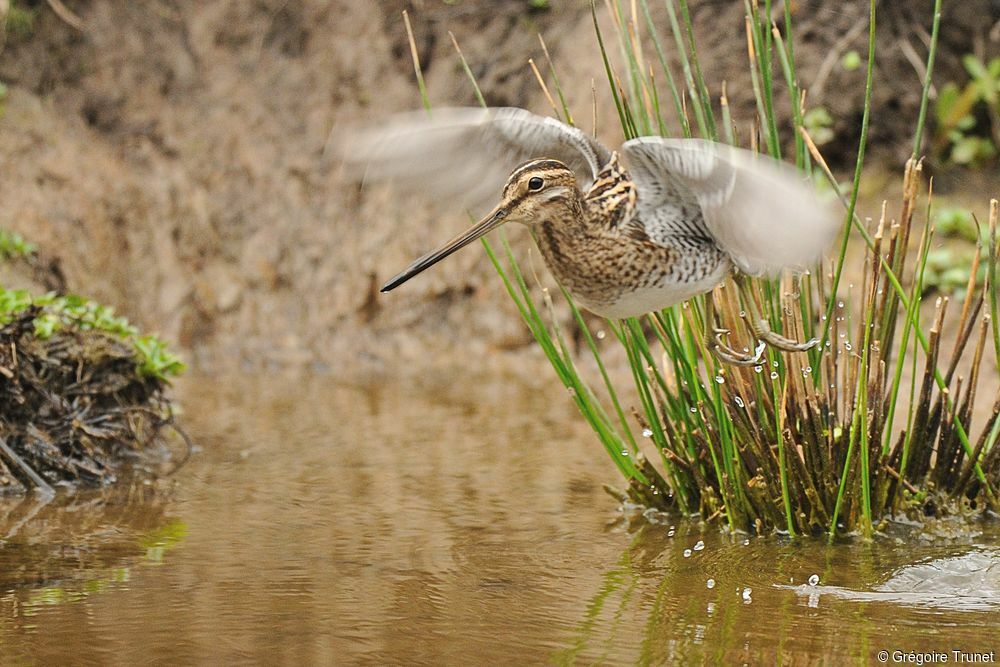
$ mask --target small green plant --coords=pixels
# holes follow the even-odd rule
[[[958,298],[964,298],[975,263],[975,274],[974,285],[981,286],[986,278],[987,268],[985,264],[978,264],[975,249],[967,248],[940,248],[927,253],[924,281],[925,292],[935,291]]]
[[[941,89],[936,103],[937,137],[934,143],[934,152],[955,164],[966,166],[978,166],[996,156],[1000,140],[1000,57],[992,59],[988,64],[970,54],[963,57],[963,64],[971,79],[961,87],[955,82],[949,82]],[[984,125],[980,119],[985,116],[988,120],[988,125]]]
[[[828,110],[824,107],[816,107],[808,111],[803,115],[802,124],[817,146],[821,146],[833,140],[834,134],[832,127],[834,121]]]
[[[932,226],[936,235],[945,238],[954,238],[957,242],[927,252],[924,280],[924,291],[934,290],[960,299],[964,298],[968,289],[980,287],[986,282],[988,265],[981,261],[980,247],[989,243],[989,228],[987,223],[978,224],[970,210],[959,207],[942,207],[932,216]]]
[[[33,320],[34,334],[41,339],[49,339],[58,331],[65,329],[81,331],[101,331],[132,345],[136,353],[138,371],[141,375],[164,380],[182,373],[185,367],[179,358],[167,349],[167,345],[155,336],[143,335],[124,317],[116,315],[113,308],[75,294],[62,295],[52,292],[36,296],[24,289],[8,289],[0,284],[0,326],[14,321],[31,308],[39,309]],[[0,230],[0,261],[23,259],[29,260],[37,254],[37,248],[17,233]]]
[[[973,243],[983,243],[987,242],[989,230],[987,223],[978,223],[971,211],[965,208],[952,206],[939,208],[933,215],[933,226],[938,234],[947,237],[958,237]]]
[[[863,63],[861,55],[855,50],[850,50],[844,54],[841,60],[841,65],[845,71],[856,71]]]
[[[3,28],[8,34],[21,39],[29,37],[34,33],[36,14],[36,10],[29,8],[20,7],[17,3],[12,0],[8,9]]]
[[[0,229],[0,261],[18,258],[25,258],[34,254],[37,250],[35,246],[24,239],[19,234]],[[0,85],[0,101],[2,101],[2,85]]]
[[[33,321],[35,336],[47,340],[57,332],[66,329],[81,331],[101,331],[131,344],[136,351],[137,369],[141,375],[164,380],[181,374],[185,367],[181,360],[167,348],[166,344],[155,336],[139,334],[138,330],[124,317],[116,315],[112,308],[75,294],[61,295],[50,293],[35,297],[25,290],[11,290],[0,286],[0,326],[16,320],[20,314],[33,307],[41,308]]]

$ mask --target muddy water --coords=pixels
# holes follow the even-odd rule
[[[213,664],[234,663],[337,664],[645,663],[867,661],[878,665],[878,651],[1000,651],[1000,529],[986,525],[976,536],[899,545],[890,539],[830,548],[819,542],[733,538],[676,522],[676,527],[628,521],[599,485],[617,479],[604,454],[557,391],[534,391],[497,378],[373,388],[341,386],[329,378],[188,378],[179,388],[186,425],[204,449],[171,479],[107,493],[61,497],[47,506],[35,501],[5,502],[0,527],[0,664]],[[942,587],[929,582],[927,572],[942,571]]]

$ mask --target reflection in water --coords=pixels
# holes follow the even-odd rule
[[[64,507],[18,508],[5,517],[10,534],[0,546],[0,638],[4,655],[58,663],[86,655],[99,662],[247,662],[436,664],[518,662],[734,662],[867,657],[884,648],[989,650],[1000,616],[995,608],[969,612],[797,592],[815,574],[823,587],[872,592],[899,568],[919,560],[983,553],[996,560],[997,529],[963,543],[838,545],[731,537],[683,523],[630,527],[599,487],[617,473],[558,391],[538,392],[495,378],[453,385],[346,387],[327,379],[240,378],[188,378],[179,389],[185,424],[203,449],[174,478],[124,494],[72,498]],[[885,624],[893,624],[892,646],[886,646]]]
[[[0,499],[0,643],[5,664],[39,656],[37,642],[57,641],[71,656],[77,642],[82,642],[89,630],[84,603],[93,598],[128,591],[136,568],[163,562],[166,553],[183,538],[186,526],[177,519],[164,514],[165,492],[141,480],[124,479],[117,488],[59,494],[53,500],[34,494],[25,497]],[[43,636],[33,631],[41,620],[58,619],[50,636]]]

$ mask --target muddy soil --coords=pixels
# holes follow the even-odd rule
[[[184,2],[65,1],[83,22],[83,32],[69,25],[38,0],[17,0],[35,18],[30,34],[7,34],[0,62],[0,79],[8,88],[0,122],[0,226],[21,232],[57,260],[72,289],[112,304],[142,327],[156,329],[189,351],[188,358],[201,367],[289,364],[379,372],[489,355],[495,364],[509,364],[511,356],[482,353],[521,348],[537,359],[527,333],[480,250],[472,248],[390,296],[378,296],[376,286],[411,259],[467,223],[459,212],[375,188],[360,189],[324,149],[339,127],[419,105],[400,11],[409,8],[434,104],[473,104],[472,92],[460,72],[446,31],[458,37],[490,103],[524,106],[544,113],[547,106],[525,62],[543,59],[536,34],[544,34],[577,117],[591,118],[591,80],[596,78],[601,137],[618,141],[586,1],[551,2],[542,10],[526,0],[487,2],[300,0]],[[793,6],[800,80],[810,89],[810,105],[824,105],[834,118],[834,140],[826,149],[835,164],[852,160],[859,126],[864,70],[843,68],[842,54],[865,50],[867,3],[811,0]],[[872,134],[876,156],[893,164],[908,152],[932,3],[880,2],[879,55]],[[735,119],[746,128],[755,114],[745,60],[743,2],[691,1],[705,75],[717,94],[726,79]],[[962,78],[959,57],[966,52],[996,53],[995,2],[948,3],[936,80]],[[658,26],[668,26],[662,3],[651,3]],[[526,236],[512,232],[519,253],[527,254]],[[610,19],[602,5],[598,14],[607,31]]]

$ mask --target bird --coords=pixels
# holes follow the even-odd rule
[[[618,320],[658,311],[712,290],[732,274],[744,289],[747,276],[775,275],[786,269],[802,271],[818,261],[839,230],[839,224],[803,175],[784,163],[744,149],[703,139],[642,136],[630,139],[613,152],[577,127],[515,107],[457,108],[397,114],[379,125],[353,129],[339,151],[345,162],[355,164],[365,180],[391,180],[473,210],[500,199],[475,225],[419,258],[380,287],[383,293],[394,289],[502,225],[517,222],[531,228],[548,269],[579,305],[599,316]],[[757,339],[785,351],[805,351],[818,341],[796,342],[775,332],[753,307],[750,325]],[[722,340],[729,330],[716,326],[708,339],[713,352],[723,361],[744,366],[759,363],[764,344],[752,355],[736,352]]]

